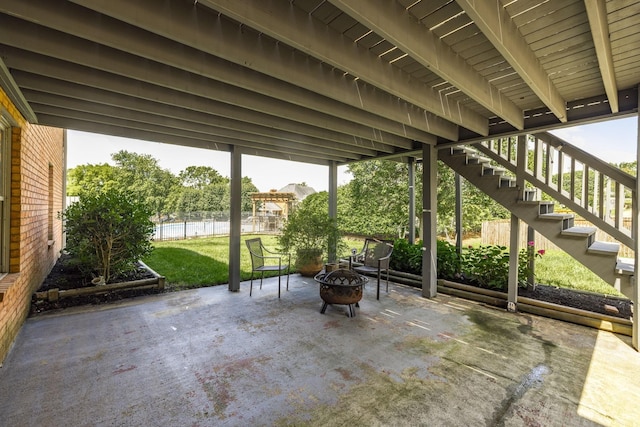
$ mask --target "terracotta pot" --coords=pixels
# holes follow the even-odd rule
[[[296,263],[296,267],[302,276],[307,277],[312,277],[319,273],[322,269],[323,264],[322,259],[322,253],[316,255],[317,251],[298,251]]]

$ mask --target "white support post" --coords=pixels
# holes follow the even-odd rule
[[[408,165],[409,197],[409,213],[408,224],[409,228],[408,233],[408,239],[410,244],[415,244],[415,159],[411,156],[408,161]]]
[[[463,231],[462,221],[463,219],[462,191],[462,183],[461,176],[456,172],[454,176],[455,188],[455,216],[456,238],[456,250],[459,257],[462,253]]]
[[[424,144],[422,149],[423,155],[423,204],[422,217],[423,239],[422,296],[430,298],[435,297],[437,293],[437,253],[436,230],[437,202],[437,152],[435,146]]]
[[[240,273],[241,269],[240,260],[241,234],[241,184],[242,180],[241,169],[241,152],[236,146],[231,146],[230,173],[230,229],[229,252],[229,291],[238,292],[240,289]]]
[[[518,217],[512,214],[511,216],[509,258],[508,290],[508,295],[507,310],[513,312],[517,311],[517,299],[518,277],[518,265],[519,243],[519,229],[520,223]]]
[[[329,181],[328,185],[329,195],[328,207],[329,211],[328,213],[330,218],[337,219],[337,164],[335,161],[331,161],[329,165]],[[337,242],[329,242],[330,246],[328,249],[328,262],[335,263],[337,259]]]
[[[634,192],[632,226],[633,231],[634,253],[634,273],[631,279],[633,292],[631,299],[634,305],[634,310],[632,332],[632,346],[638,351],[640,351],[639,336],[639,314],[640,310],[638,306],[640,302],[640,282],[638,273],[638,269],[640,265],[640,215],[639,203],[640,185],[640,111],[638,117],[636,156],[637,163],[636,168],[636,187]],[[640,87],[637,92],[640,96]]]

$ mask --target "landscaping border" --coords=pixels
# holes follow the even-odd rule
[[[50,302],[54,302],[60,299],[76,297],[79,296],[94,295],[127,290],[136,290],[153,289],[164,290],[166,278],[153,270],[143,262],[139,260],[139,264],[151,274],[154,278],[136,280],[132,281],[79,288],[66,290],[60,290],[56,288],[34,293],[36,300],[42,300]]]
[[[529,298],[518,296],[517,303],[517,311],[533,314],[590,327],[623,335],[632,336],[632,321],[618,317],[601,314]],[[507,305],[507,293],[467,285],[438,278],[437,292],[475,301],[506,309]],[[389,275],[390,280],[394,282],[420,288],[422,287],[422,278],[418,275],[390,270]]]

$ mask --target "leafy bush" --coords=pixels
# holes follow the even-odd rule
[[[506,290],[508,286],[509,260],[509,253],[507,247],[494,245],[475,247],[469,247],[463,250],[462,255],[458,255],[456,246],[443,240],[437,240],[437,275],[438,279],[456,280],[465,282],[472,281],[478,286],[500,290]],[[399,239],[394,242],[394,249],[391,260],[391,269],[419,275],[422,275],[422,242],[412,245],[403,239]],[[534,251],[533,242],[529,242],[528,247],[519,251],[518,276],[518,281],[521,286],[526,284],[530,270],[528,261],[543,256],[544,250]]]
[[[155,225],[150,221],[151,211],[145,206],[132,200],[130,196],[115,190],[106,190],[99,194],[81,194],[79,201],[69,206],[61,215],[65,223],[67,238],[66,250],[79,261],[83,271],[104,278],[104,282],[108,283],[112,277],[131,270],[137,261],[152,250],[150,239]]]
[[[439,278],[453,280],[458,279],[461,271],[461,260],[455,245],[443,240],[437,240],[437,277]]]
[[[481,246],[475,248],[471,247],[463,251],[462,258],[462,274],[466,277],[471,279],[477,281],[480,286],[496,289],[504,289],[507,287],[509,266],[509,254],[507,248],[503,246],[493,245]]]
[[[509,252],[507,247],[495,245],[489,245],[475,248],[471,247],[467,249],[463,252],[463,262],[462,269],[463,275],[477,282],[481,286],[501,290],[506,290],[508,286],[509,262]],[[544,254],[544,250],[539,250],[534,253],[533,242],[529,242],[527,248],[519,251],[518,256],[518,284],[522,286],[526,285],[530,270],[529,261]]]
[[[309,196],[290,214],[278,238],[279,249],[284,252],[294,251],[296,255],[296,264],[298,268],[317,257],[327,260],[329,247],[335,246],[338,255],[346,248],[335,218],[328,217],[327,208],[321,209],[312,201],[317,199]]]
[[[422,242],[415,244],[410,244],[406,239],[398,239],[394,241],[394,247],[390,262],[391,269],[405,272],[413,274],[422,274]]]

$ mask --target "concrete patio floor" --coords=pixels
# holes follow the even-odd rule
[[[223,286],[144,297],[118,304],[70,309],[28,319],[0,372],[0,426],[241,426],[284,425],[437,426],[541,426],[640,425],[640,355],[630,346],[630,338],[532,315],[514,314],[442,294],[431,300],[420,297],[420,290],[393,284],[376,302],[374,280],[368,284],[356,318],[346,318],[346,306],[331,306],[320,315],[321,302],[315,281],[292,275],[289,291],[277,299],[277,279],[267,279],[262,290],[255,288],[250,299],[246,281],[237,294]]]

